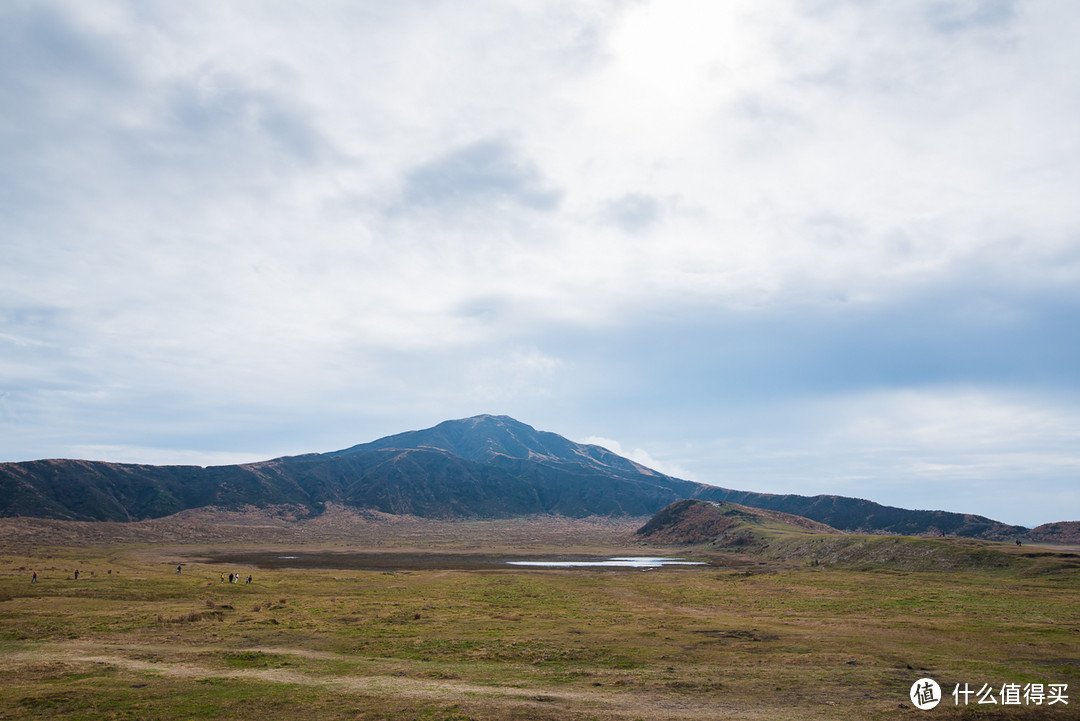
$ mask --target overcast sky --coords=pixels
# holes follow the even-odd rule
[[[856,496],[892,505],[969,512],[1023,525],[1080,518],[1080,5],[1068,0],[724,0],[197,1],[10,0],[0,13],[0,462],[55,457],[208,465],[330,450],[479,413],[507,414],[540,429],[609,447],[676,476],[742,490]]]

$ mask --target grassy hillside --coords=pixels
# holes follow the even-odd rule
[[[735,552],[765,559],[816,566],[832,566],[862,570],[883,569],[915,571],[1000,570],[1034,573],[1050,569],[1080,569],[1080,556],[1066,551],[1022,549],[1012,544],[971,539],[913,537],[889,535],[846,534],[819,523],[787,514],[746,507],[738,504],[700,501],[679,501],[662,510],[636,533],[644,541],[657,544],[699,546],[710,551]]]

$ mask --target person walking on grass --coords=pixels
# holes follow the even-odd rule
[[[36,572],[37,571],[34,571],[32,577],[32,583],[37,583],[38,581],[38,576]]]

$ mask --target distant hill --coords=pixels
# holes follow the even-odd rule
[[[491,518],[538,514],[557,514],[569,517],[604,516],[650,516],[674,501],[693,497],[798,515],[842,530],[877,533],[944,534],[1010,540],[1028,530],[977,516],[936,511],[912,511],[839,496],[774,495],[726,489],[670,477],[595,445],[576,443],[554,433],[541,431],[506,416],[483,415],[441,423],[428,429],[397,434],[335,452],[278,458],[257,463],[210,467],[121,464],[79,460],[49,460],[0,464],[0,515],[95,521],[127,521],[161,517],[187,509],[215,506],[226,508],[295,504],[319,512],[327,503],[430,518]]]
[[[923,538],[907,536],[845,533],[808,519],[783,513],[723,502],[686,500],[676,502],[661,510],[635,533],[641,541],[652,544],[701,546],[703,551],[722,551],[728,557],[748,556],[814,566],[834,566],[864,570],[879,569],[934,571],[1014,569],[1023,570],[1041,566],[1043,570],[1073,569],[1080,566],[1073,561],[1074,554],[1034,553],[1025,555],[1011,545],[980,539],[958,538]]]
[[[1024,536],[1030,541],[1037,542],[1068,544],[1080,544],[1080,521],[1070,521],[1044,524],[1036,527]]]
[[[844,531],[863,533],[890,533],[904,535],[950,535],[998,540],[1012,540],[1026,533],[1028,528],[1006,524],[981,516],[934,510],[910,510],[878,504],[868,500],[832,495],[805,496],[792,494],[784,495],[767,494],[723,489],[717,489],[703,493],[698,497],[779,511],[812,519]]]
[[[840,534],[839,530],[809,519],[780,512],[723,502],[695,500],[682,500],[669,505],[652,517],[636,534],[641,539],[656,543],[678,545],[712,544],[733,545],[743,545],[750,537],[743,532],[752,529],[765,529],[803,533]]]

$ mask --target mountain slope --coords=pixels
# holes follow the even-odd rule
[[[75,520],[140,520],[210,505],[221,506],[297,504],[319,512],[327,501],[392,513],[438,518],[499,517],[544,513],[578,517],[591,515],[650,516],[674,501],[691,498],[734,503],[806,517],[846,531],[913,534],[940,533],[1010,540],[1027,530],[977,516],[936,511],[908,511],[854,498],[763,494],[720,488],[667,476],[597,446],[576,443],[554,433],[541,431],[506,416],[483,415],[441,423],[429,429],[397,434],[335,452],[279,458],[256,463],[215,467],[134,465],[75,460],[53,460],[0,464],[0,516],[22,515]]]

